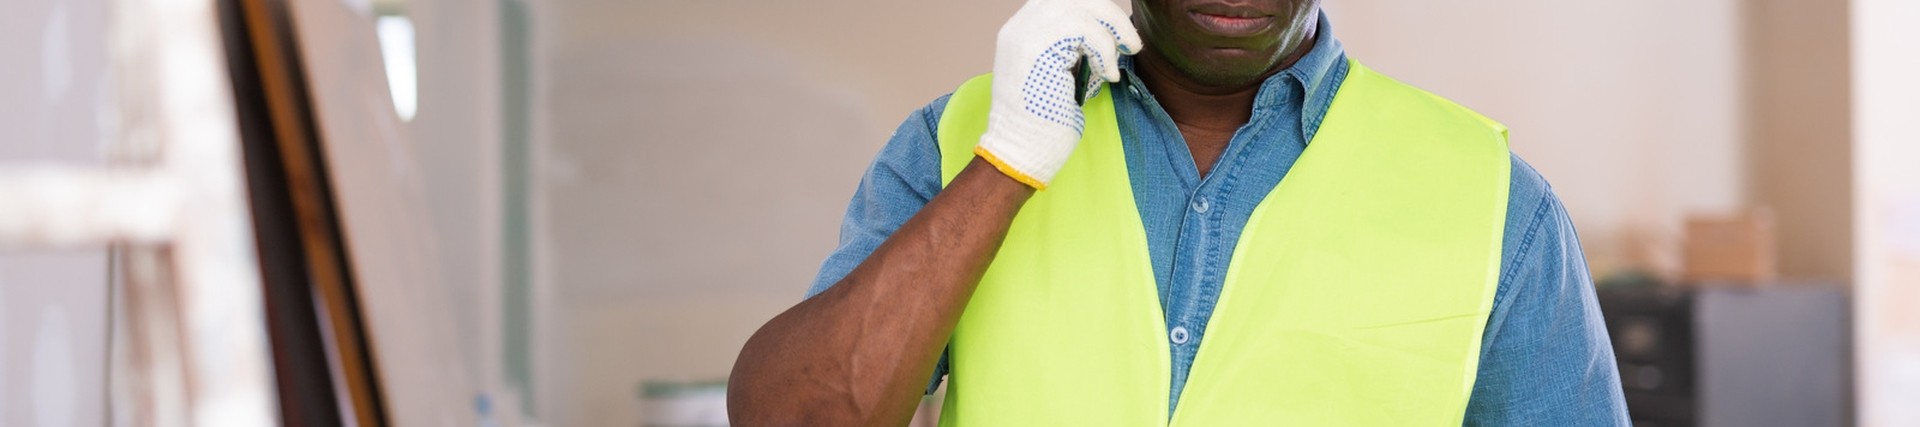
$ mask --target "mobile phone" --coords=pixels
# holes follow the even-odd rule
[[[1075,78],[1074,82],[1076,102],[1083,106],[1093,94],[1089,93],[1090,87],[1089,83],[1092,78],[1089,64],[1086,57],[1082,56],[1075,67],[1074,72]]]

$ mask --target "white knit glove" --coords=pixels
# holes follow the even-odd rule
[[[1111,0],[1029,0],[1000,30],[997,42],[988,126],[974,151],[1006,174],[1037,189],[1044,189],[1068,158],[1083,133],[1084,118],[1079,104],[1086,99],[1076,99],[1074,67],[1084,56],[1091,70],[1107,82],[1117,82],[1121,76],[1119,57],[1141,51],[1142,43],[1126,12]],[[1100,80],[1088,79],[1084,97],[1092,99],[1102,84]]]

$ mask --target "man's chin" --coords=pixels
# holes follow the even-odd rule
[[[1270,46],[1265,49],[1257,49],[1246,47],[1220,46],[1190,46],[1179,47],[1188,67],[1180,67],[1182,71],[1196,77],[1206,76],[1222,79],[1231,79],[1236,76],[1242,79],[1258,78],[1276,65],[1280,59],[1272,50]]]
[[[1219,57],[1198,58],[1186,67],[1177,67],[1193,81],[1210,86],[1222,87],[1239,86],[1254,84],[1261,80],[1274,65],[1269,61],[1250,54],[1244,56],[1223,58]]]

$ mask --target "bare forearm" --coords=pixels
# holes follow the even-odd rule
[[[900,425],[910,418],[924,387],[970,295],[1003,240],[1014,216],[1034,190],[996,171],[991,164],[976,158],[953,182],[840,282],[769,321],[744,346],[730,379],[729,410],[735,425]]]

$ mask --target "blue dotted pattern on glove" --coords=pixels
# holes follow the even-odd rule
[[[1084,43],[1084,38],[1076,36],[1060,40],[1041,53],[1032,71],[1028,73],[1022,87],[1023,97],[1028,112],[1042,118],[1081,131],[1084,127],[1084,118],[1078,112],[1080,107],[1071,90],[1060,90],[1073,87],[1071,73],[1061,73],[1056,70],[1070,70],[1080,57],[1078,53]],[[1104,69],[1104,59],[1097,52],[1090,56],[1095,70]],[[1090,98],[1097,94],[1093,91],[1098,89],[1098,79],[1089,79],[1093,90],[1089,90],[1086,96]]]
[[[1105,20],[1097,20],[1098,23],[1107,29],[1114,38],[1114,40],[1122,40],[1124,39],[1116,28],[1112,24]],[[1130,47],[1124,44],[1119,44],[1116,47],[1120,54],[1125,55],[1130,55],[1135,53],[1131,51]]]

